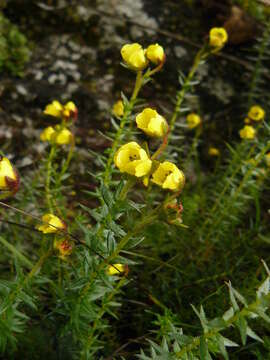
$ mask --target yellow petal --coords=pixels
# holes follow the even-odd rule
[[[7,182],[7,178],[11,179],[12,180],[17,181],[17,175],[15,170],[14,170],[12,165],[9,160],[5,157],[0,158],[0,189],[8,189],[9,187],[8,183]]]

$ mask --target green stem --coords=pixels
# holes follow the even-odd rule
[[[56,148],[54,144],[51,147],[51,148],[47,163],[47,173],[46,178],[45,189],[47,204],[48,207],[50,212],[52,213],[53,212],[53,208],[51,198],[50,184],[51,180],[52,172],[52,162],[56,152]]]
[[[102,303],[102,307],[100,309],[92,326],[91,329],[90,333],[88,337],[86,347],[86,351],[91,348],[91,346],[94,340],[94,336],[99,322],[106,312],[106,309],[107,305],[113,298],[118,292],[121,287],[126,283],[126,278],[124,277],[122,277],[120,281],[119,281],[117,285],[114,289]],[[84,359],[84,355],[83,354],[82,359]]]
[[[22,261],[27,267],[31,269],[33,266],[33,265],[30,260],[27,259],[26,256],[21,253],[16,247],[6,240],[1,236],[0,237],[0,242],[16,257]]]
[[[263,303],[270,300],[270,294],[268,294],[264,296],[262,300],[259,298],[253,303],[249,305],[250,306],[244,308],[229,319],[226,322],[226,326],[221,327],[205,332],[203,336],[204,336],[205,339],[209,339],[217,335],[222,331],[231,326],[239,320],[240,318],[249,316],[252,312],[253,312]],[[183,347],[180,351],[175,354],[177,358],[182,359],[180,358],[185,359],[184,355],[199,347],[200,343],[200,337],[194,337],[191,343]]]
[[[143,85],[143,82],[144,78],[141,71],[140,71],[138,72],[137,73],[136,80],[133,92],[129,102],[125,107],[123,116],[121,120],[120,125],[116,133],[112,146],[108,160],[106,166],[104,174],[104,182],[107,186],[111,178],[111,169],[113,161],[114,155],[118,146],[124,130],[125,126],[127,122],[128,121],[133,109],[139,92]]]
[[[220,223],[224,218],[227,213],[228,209],[234,204],[237,199],[238,196],[241,192],[243,188],[252,174],[254,170],[258,165],[261,161],[270,147],[270,144],[268,144],[261,150],[260,154],[254,163],[244,176],[233,195],[230,199],[229,203],[225,208],[224,206],[223,211],[221,215],[217,217],[207,234],[205,241],[207,243],[215,229],[217,225],[221,224]]]
[[[170,125],[170,132],[168,136],[168,144],[170,140],[170,135],[173,133],[175,125],[176,120],[179,115],[183,101],[187,91],[189,90],[191,86],[191,82],[202,60],[203,59],[207,56],[204,51],[203,47],[197,54],[195,58],[192,66],[188,74],[180,91],[177,92],[175,109],[170,120],[169,127]]]

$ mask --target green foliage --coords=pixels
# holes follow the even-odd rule
[[[75,200],[73,191],[80,156],[77,152],[72,131],[77,112],[67,113],[67,105],[56,104],[61,114],[53,123],[55,133],[47,141],[47,152],[42,162],[29,174],[22,177],[21,191],[7,203],[1,201],[1,255],[2,278],[0,282],[0,350],[5,358],[33,357],[33,349],[46,357],[72,359],[126,358],[204,360],[215,359],[266,359],[270,352],[269,330],[270,282],[268,264],[269,227],[267,190],[269,169],[265,158],[270,149],[269,137],[270,129],[266,120],[255,124],[257,134],[254,139],[230,139],[220,156],[206,160],[210,163],[205,167],[202,154],[210,145],[200,136],[208,130],[206,121],[195,129],[188,129],[185,123],[186,114],[195,111],[190,101],[199,83],[196,72],[214,51],[206,43],[197,54],[188,73],[179,72],[179,89],[176,94],[173,113],[167,117],[171,130],[160,139],[148,139],[134,126],[136,114],[147,106],[139,96],[144,86],[150,86],[154,76],[164,64],[137,72],[133,91],[130,97],[122,94],[124,112],[122,116],[112,116],[112,130],[104,135],[113,144],[104,154],[89,152],[87,162],[91,167],[85,175],[91,190],[83,188]],[[120,146],[132,141],[138,141],[153,163],[146,182],[114,167],[115,155]],[[186,188],[173,191],[154,185],[152,176],[161,162],[171,159],[186,175]],[[258,48],[249,94],[243,94],[244,99],[249,98],[245,113],[257,98],[263,108],[265,98],[259,96],[260,83],[268,33],[268,26]],[[49,225],[42,217],[46,213],[54,214],[68,225],[49,233],[41,233],[37,228],[42,222]],[[63,130],[71,132],[65,145],[57,143],[57,136]],[[133,156],[123,156],[124,161],[132,161]],[[225,287],[229,288],[229,296],[225,296]],[[268,276],[261,284],[265,270]]]
[[[8,71],[13,75],[22,76],[25,63],[29,61],[30,55],[30,50],[27,41],[26,37],[20,32],[18,28],[14,25],[0,12],[0,72]]]

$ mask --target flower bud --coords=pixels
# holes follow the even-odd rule
[[[165,55],[163,47],[158,44],[153,44],[149,46],[148,47],[146,51],[146,57],[153,63],[157,65],[165,61]]]
[[[167,189],[176,191],[180,190],[184,187],[185,181],[185,177],[184,173],[181,170],[180,171],[176,165],[168,161],[159,164],[158,168],[157,169],[152,175],[152,177],[151,181],[156,184],[160,186],[164,189]]]
[[[249,125],[245,125],[239,132],[240,137],[243,139],[254,139],[256,135],[256,131],[253,127]]]
[[[124,115],[124,105],[122,100],[118,100],[113,106],[113,110],[112,110],[114,115],[118,117],[120,117]]]
[[[216,157],[214,156],[218,157],[220,154],[220,153],[219,149],[218,149],[214,147],[210,147],[208,151],[208,154],[211,156]]]
[[[260,121],[264,119],[265,113],[265,112],[261,107],[256,105],[251,107],[248,113],[248,116],[251,120],[256,121]]]
[[[58,256],[62,259],[65,259],[65,257],[71,255],[73,247],[71,243],[67,240],[66,239],[62,239],[60,240],[55,240],[54,243],[54,248],[58,250],[60,255]]]
[[[148,62],[145,56],[145,52],[141,45],[137,43],[132,43],[134,44],[127,44],[122,47],[121,52],[122,57],[125,63],[132,69],[136,71],[138,71],[142,70],[147,66]]]
[[[7,196],[14,194],[18,191],[20,182],[19,176],[17,171],[12,165],[8,159],[8,158],[0,156],[0,191],[2,191],[7,192]]]
[[[219,48],[223,47],[228,40],[228,36],[227,32],[224,27],[223,29],[222,27],[220,28],[213,28],[210,30],[209,37],[209,43],[211,47],[215,48]]]
[[[138,128],[144,131],[147,135],[155,137],[162,137],[167,133],[168,129],[168,125],[165,119],[165,118],[158,114],[156,110],[149,108],[145,108],[141,113],[136,116],[136,121]]]
[[[148,156],[145,150],[140,147],[140,145],[135,142],[129,142],[119,148],[114,157],[114,161],[116,166],[118,167],[121,172],[124,172],[137,177],[142,177],[148,174],[151,170],[152,162]]]
[[[51,233],[55,233],[59,231],[60,230],[65,230],[67,226],[66,225],[61,219],[56,216],[52,214],[46,214],[42,216],[42,221],[45,223],[41,225],[39,225],[36,227],[37,229],[45,234]]]
[[[195,128],[201,123],[201,119],[200,116],[194,113],[192,113],[188,115],[186,119],[188,124],[188,128],[191,129]]]

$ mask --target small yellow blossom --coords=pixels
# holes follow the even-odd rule
[[[113,114],[116,116],[120,117],[124,115],[124,105],[122,100],[118,100],[113,106]]]
[[[54,100],[53,102],[47,105],[44,111],[44,114],[49,115],[55,117],[61,117],[62,112],[63,108],[62,103],[61,105],[59,101]]]
[[[221,27],[222,28],[213,28],[210,30],[209,37],[209,42],[210,46],[216,48],[220,48],[224,46],[228,39],[228,35],[226,29]]]
[[[250,124],[251,122],[251,121],[247,116],[244,120],[245,125],[246,124]]]
[[[184,186],[185,182],[185,178],[184,174],[181,170],[180,171],[176,165],[168,161],[164,161],[166,162],[161,163],[157,169],[154,173],[153,173],[151,181],[160,186],[164,189],[177,190],[181,190]]]
[[[256,135],[256,131],[253,127],[249,125],[245,125],[239,132],[241,138],[244,139],[254,139],[254,138]]]
[[[10,162],[8,158],[0,156],[0,190],[7,191],[14,193],[18,190],[19,186],[19,177],[17,172]]]
[[[50,126],[46,128],[45,128],[40,135],[41,142],[42,141],[51,141],[52,139],[52,137],[55,132],[54,128]]]
[[[114,266],[110,265],[107,270],[107,274],[111,276],[114,275],[119,275],[121,273],[125,272],[126,268],[126,265],[122,264],[114,264],[112,265]]]
[[[165,61],[165,55],[163,47],[158,44],[153,44],[149,46],[148,47],[146,50],[146,57],[153,63],[157,65],[158,64]]]
[[[192,113],[188,115],[186,120],[187,120],[189,130],[190,129],[192,129],[196,127],[201,123],[201,119],[200,116],[194,113]]]
[[[63,105],[58,101],[54,100],[53,102],[47,105],[44,111],[44,114],[49,115],[55,117],[66,119],[75,119],[77,118],[78,110],[76,106],[73,102],[70,101],[64,105]]]
[[[45,234],[58,232],[57,231],[66,229],[66,225],[61,219],[56,216],[52,214],[46,214],[42,216],[42,221],[45,223],[37,226],[37,229]]]
[[[141,45],[137,43],[132,43],[134,44],[127,44],[122,47],[121,52],[122,57],[126,64],[132,69],[137,71],[142,70],[147,66],[148,62],[146,57],[145,56],[145,52]]]
[[[270,166],[270,152],[265,155],[266,164],[269,168]]]
[[[54,244],[54,248],[58,250],[60,254],[60,258],[65,259],[65,257],[71,255],[73,247],[71,243],[67,240],[66,239],[63,239],[59,240],[55,240]]]
[[[168,125],[165,119],[165,118],[158,114],[159,113],[155,110],[150,108],[145,108],[141,113],[136,116],[136,121],[138,128],[144,131],[147,135],[157,137],[162,137],[167,133],[168,129]]]
[[[252,120],[255,121],[259,121],[263,120],[265,115],[265,111],[259,106],[256,105],[251,107],[248,113],[248,117]]]
[[[148,156],[145,150],[141,148],[141,146],[135,142],[129,142],[119,148],[114,157],[114,161],[116,166],[118,167],[121,172],[125,172],[131,175],[135,175],[137,177],[142,177],[148,174],[151,170],[152,162]]]
[[[64,128],[59,131],[56,131],[51,138],[52,141],[58,145],[64,145],[71,144],[73,140],[73,135],[68,129]]]
[[[210,147],[208,151],[208,154],[211,156],[219,156],[220,154],[220,153],[219,149],[218,149],[214,147]]]

